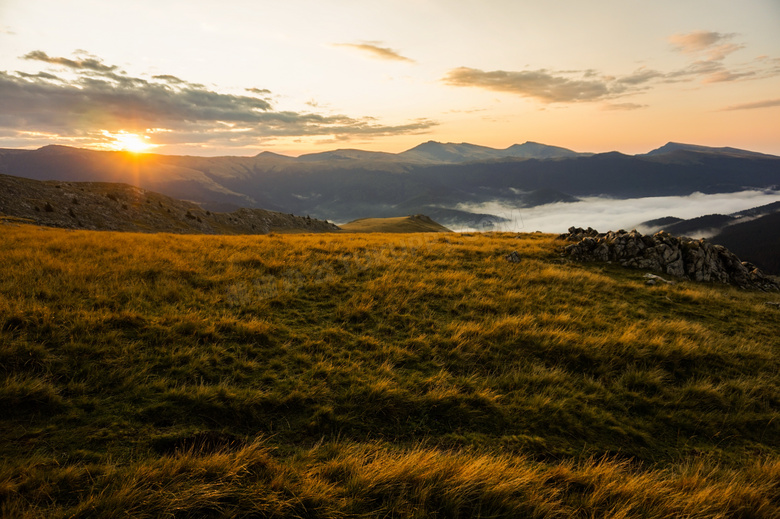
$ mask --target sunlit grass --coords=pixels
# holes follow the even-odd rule
[[[765,304],[773,295],[689,282],[647,288],[640,273],[609,265],[564,263],[551,236],[510,234],[186,236],[82,232],[0,224],[0,435],[0,505],[5,515],[111,517],[123,509],[136,516],[315,516],[363,516],[716,517],[729,516],[772,517],[779,501],[780,397],[777,310]],[[222,452],[184,452],[203,434],[232,439]],[[522,262],[508,263],[503,257],[516,249]]]

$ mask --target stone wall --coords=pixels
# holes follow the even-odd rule
[[[564,255],[579,261],[597,261],[614,262],[626,267],[650,270],[697,281],[711,281],[725,283],[745,288],[753,288],[769,291],[780,291],[780,285],[770,278],[749,262],[743,262],[735,255],[723,246],[711,244],[704,239],[695,240],[687,237],[676,237],[662,231],[652,235],[643,235],[635,230],[628,232],[623,230],[600,233],[590,228],[586,229],[571,227],[567,233],[560,235],[559,239],[574,242],[565,246],[563,251]]]

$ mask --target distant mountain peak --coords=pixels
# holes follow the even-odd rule
[[[267,157],[268,158],[274,158],[287,159],[294,160],[294,157],[290,157],[286,155],[284,155],[269,151],[263,151],[254,156],[256,157],[255,158]]]
[[[688,152],[703,153],[744,157],[753,157],[776,158],[776,156],[730,147],[711,147],[670,141],[664,145],[645,154],[645,156],[656,156],[679,152]]]
[[[508,158],[522,158],[545,159],[569,157],[577,156],[581,154],[565,148],[528,141],[522,144],[515,144],[503,150],[469,143],[442,143],[435,141],[428,141],[398,155],[399,157],[418,160],[425,160],[433,162],[458,163],[476,161],[492,160]]]
[[[573,157],[581,154],[569,149],[561,147],[548,145],[532,141],[527,141],[522,144],[515,144],[503,151],[509,152],[509,156],[523,158],[547,159],[552,158]]]
[[[492,148],[466,143],[442,143],[435,141],[428,141],[397,155],[403,159],[410,159],[416,161],[438,162],[441,163],[458,163],[483,160],[490,160],[498,157],[499,150]]]

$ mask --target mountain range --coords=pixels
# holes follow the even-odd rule
[[[500,216],[471,211],[467,207],[495,201],[520,208],[559,202],[574,202],[581,197],[598,196],[624,198],[734,192],[750,189],[776,189],[780,184],[780,157],[730,148],[713,148],[671,142],[646,154],[629,156],[618,152],[598,153],[578,153],[568,149],[531,142],[498,149],[465,143],[455,144],[430,141],[398,154],[344,149],[292,157],[266,152],[250,157],[203,157],[97,151],[52,145],[35,150],[0,150],[0,173],[29,179],[124,183],[196,203],[205,210],[230,211],[243,207],[306,215],[341,223],[359,218],[401,216],[422,213],[451,228],[476,227],[482,222],[500,222]]]

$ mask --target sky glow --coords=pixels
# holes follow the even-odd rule
[[[530,140],[581,151],[642,153],[672,141],[714,146],[730,146],[780,155],[780,3],[775,0],[665,0],[525,1],[515,0],[271,1],[227,0],[220,2],[191,1],[1,0],[0,13],[0,146],[33,148],[53,143],[105,149],[122,146],[121,136],[139,151],[202,155],[252,155],[265,150],[293,155],[345,147],[398,153],[424,141],[467,142],[500,148]]]

